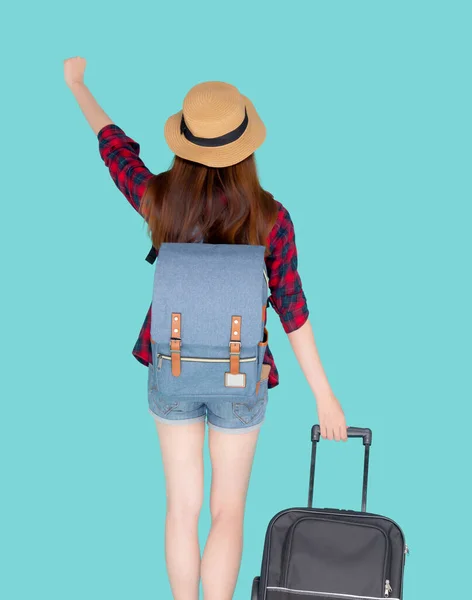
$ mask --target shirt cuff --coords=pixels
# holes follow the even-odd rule
[[[307,307],[305,307],[296,311],[290,311],[290,313],[286,315],[287,321],[283,317],[281,320],[282,325],[284,330],[287,334],[295,331],[303,326],[308,319],[309,315],[309,311]]]
[[[125,132],[117,125],[113,123],[109,124],[108,124],[101,128],[97,134],[97,137],[99,140],[108,135],[106,134],[113,132],[117,132],[125,134]]]

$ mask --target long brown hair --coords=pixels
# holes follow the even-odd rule
[[[148,225],[148,232],[156,249],[164,242],[196,242],[201,235],[206,243],[234,243],[266,246],[267,237],[277,217],[278,207],[272,195],[261,187],[258,177],[254,154],[232,166],[222,168],[210,167],[175,156],[170,169],[150,178],[141,202],[141,212]]]

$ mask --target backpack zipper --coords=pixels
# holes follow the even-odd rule
[[[189,362],[197,362],[220,363],[229,363],[231,359],[227,358],[211,358],[189,357],[181,357],[179,360]],[[162,359],[171,360],[171,356],[159,353],[157,354],[158,362],[157,369],[160,370],[162,366]],[[256,361],[258,357],[251,357],[247,358],[241,358],[239,362],[243,363]]]
[[[385,585],[385,589],[384,596],[385,598],[389,598],[391,593],[393,590],[392,586],[390,585],[390,581],[388,580],[386,580]]]

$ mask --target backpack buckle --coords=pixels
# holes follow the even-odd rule
[[[230,355],[239,355],[241,350],[241,342],[239,341],[230,341],[229,345]],[[235,350],[234,351],[233,346],[237,346],[237,350]]]
[[[180,352],[181,344],[181,338],[170,338],[171,345],[171,349],[170,352]],[[179,348],[177,349],[173,349],[176,345]]]

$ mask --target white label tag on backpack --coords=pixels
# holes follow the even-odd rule
[[[225,372],[225,387],[245,388],[246,384],[246,373],[241,373],[233,374],[229,372]]]

